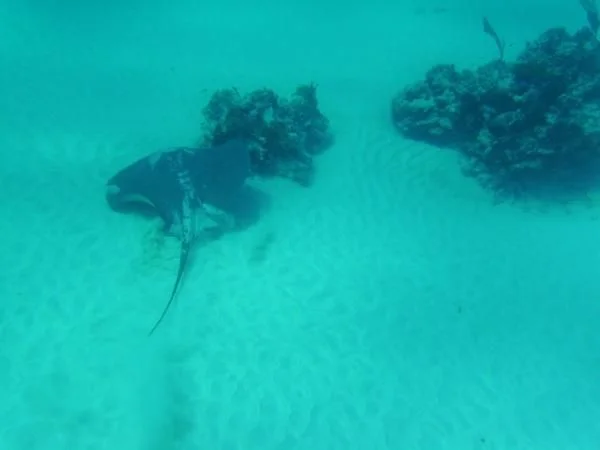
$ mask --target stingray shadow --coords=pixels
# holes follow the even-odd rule
[[[224,211],[230,214],[235,218],[236,224],[235,231],[241,231],[248,228],[257,223],[266,211],[268,211],[271,205],[271,197],[263,191],[249,185],[245,185],[237,195],[229,197],[227,201],[223,202],[220,206]]]

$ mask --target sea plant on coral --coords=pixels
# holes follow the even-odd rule
[[[543,33],[536,41],[529,43],[515,62],[494,61],[475,70],[458,71],[453,65],[438,65],[429,70],[424,80],[404,89],[392,100],[392,116],[396,127],[406,137],[439,146],[458,149],[464,156],[466,173],[474,177],[498,194],[514,197],[560,191],[564,193],[590,189],[595,186],[600,169],[600,53],[600,45],[591,31],[587,27],[571,36],[564,28],[554,28]]]
[[[310,184],[314,175],[313,156],[327,149],[333,142],[333,136],[330,130],[329,121],[319,110],[315,84],[299,85],[289,100],[281,98],[273,91],[269,89],[256,90],[244,96],[236,89],[225,89],[215,92],[203,111],[204,119],[204,131],[202,139],[204,145],[216,145],[232,138],[247,139],[250,143],[252,168],[255,174],[263,176],[279,176],[291,179],[305,186]]]

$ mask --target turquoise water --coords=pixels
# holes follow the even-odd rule
[[[584,19],[578,5],[500,3],[487,9],[476,3],[399,4],[371,3],[238,4],[231,2],[208,6],[106,2],[84,6],[74,2],[5,2],[0,3],[0,118],[1,244],[0,311],[0,449],[65,449],[595,449],[600,444],[600,336],[597,329],[600,316],[600,205],[595,194],[584,201],[552,205],[495,205],[476,183],[462,176],[454,153],[407,141],[398,135],[389,121],[389,102],[398,89],[420,78],[432,64],[449,61],[471,68],[495,56],[493,45],[480,31],[480,16],[485,12],[508,38],[507,57],[513,57],[525,42],[551,26],[580,27]],[[161,235],[156,221],[112,213],[104,201],[104,181],[127,163],[163,147],[193,144],[198,137],[202,108],[213,90],[234,85],[245,91],[267,86],[286,96],[298,83],[318,82],[321,106],[336,133],[336,144],[318,159],[315,185],[305,189],[283,180],[256,180],[256,185],[270,196],[272,205],[256,225],[199,249],[175,305],[159,332],[149,340],[146,335],[168,296],[177,265],[178,243]]]

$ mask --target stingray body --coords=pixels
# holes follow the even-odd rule
[[[247,145],[241,141],[234,140],[215,147],[207,148],[195,148],[181,147],[154,153],[133,163],[117,173],[107,183],[107,201],[112,208],[119,211],[126,211],[140,205],[144,205],[160,216],[168,233],[178,237],[181,242],[181,248],[178,273],[169,300],[160,317],[150,332],[151,335],[162,321],[175,297],[184,274],[192,245],[196,239],[206,231],[215,230],[224,230],[233,226],[233,219],[226,211],[228,204],[241,190],[250,172],[250,159]]]

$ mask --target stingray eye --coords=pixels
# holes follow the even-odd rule
[[[114,196],[119,194],[121,190],[118,186],[113,184],[109,184],[106,188],[106,195],[109,196]]]

